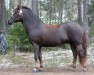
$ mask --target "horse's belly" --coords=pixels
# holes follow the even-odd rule
[[[49,47],[60,46],[62,44],[68,43],[66,42],[68,41],[67,38],[68,40],[67,36],[63,36],[63,37],[59,35],[57,36],[45,37],[42,42],[42,46],[43,46],[47,47],[45,46]]]
[[[52,47],[61,45],[62,42],[61,41],[56,39],[57,40],[45,40],[42,44],[42,46],[48,47]]]
[[[56,44],[58,43],[51,44],[53,43],[48,44],[50,43],[45,43],[47,44],[42,44],[42,46],[47,47],[55,47],[61,45],[60,43]]]

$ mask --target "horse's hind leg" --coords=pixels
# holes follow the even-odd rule
[[[81,44],[76,46],[78,51],[79,61],[81,65],[82,66],[84,71],[86,71],[86,53]]]
[[[75,46],[76,45],[70,44],[71,50],[72,48],[73,58],[73,63],[72,67],[75,68],[76,68],[76,64],[77,56],[77,50]]]

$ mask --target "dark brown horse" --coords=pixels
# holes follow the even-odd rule
[[[48,25],[42,22],[30,9],[24,6],[18,6],[18,7],[14,9],[14,11],[13,16],[12,14],[8,20],[8,24],[12,25],[12,23],[20,22],[22,23],[25,30],[28,36],[30,41],[34,48],[35,65],[36,70],[34,71],[41,71],[43,67],[42,61],[41,48],[42,47],[52,47],[59,46],[66,43],[70,44],[73,54],[73,65],[72,65],[74,69],[76,66],[77,55],[79,57],[79,61],[82,67],[85,68],[86,60],[86,35],[84,30],[81,26],[76,23],[72,22],[67,22],[63,24],[57,25]],[[38,59],[40,63],[40,66],[38,66]]]

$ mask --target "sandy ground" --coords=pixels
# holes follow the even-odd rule
[[[87,72],[83,72],[80,66],[79,66],[74,70],[73,70],[68,66],[70,65],[59,68],[57,67],[49,68],[44,68],[43,72],[35,73],[32,72],[33,68],[28,66],[27,67],[23,67],[9,68],[0,68],[0,75],[94,75],[94,64],[89,64],[91,65],[87,65],[87,69],[88,71]]]
[[[61,66],[63,65],[59,66],[55,67],[48,66],[48,64],[44,66],[43,71],[44,72],[33,73],[32,70],[35,69],[31,66],[30,65],[32,65],[33,64],[34,66],[34,63],[33,63],[27,66],[24,65],[23,67],[22,65],[20,66],[12,67],[10,62],[9,62],[7,58],[8,57],[6,54],[5,60],[2,60],[2,62],[4,67],[3,68],[1,63],[0,70],[0,75],[94,75],[94,62],[90,60],[92,60],[92,58],[94,59],[93,55],[92,57],[89,55],[88,56],[87,65],[86,70],[87,68],[87,72],[83,72],[82,67],[78,65],[77,64],[77,68],[74,69],[76,70],[74,70],[69,66],[71,65],[65,65]],[[57,60],[58,62],[58,58],[59,59],[62,61],[64,61],[64,59],[62,60],[59,58],[60,57],[60,56],[65,57],[65,58],[69,60],[69,59],[72,60],[72,58],[69,57],[71,57],[73,57],[71,55],[73,54],[68,51],[69,52],[64,52],[58,51],[60,52],[54,52],[56,54],[53,54],[53,52],[49,52],[47,54],[47,52],[43,54],[43,57],[45,57],[44,63],[48,62],[49,63],[48,59],[48,57],[50,57],[51,57],[51,58],[49,58],[50,59],[52,58],[53,59],[55,63]],[[32,60],[29,59],[33,59],[33,54],[25,53],[18,53],[16,54],[25,60],[19,60],[21,61],[25,61],[30,60],[29,62],[32,62],[35,60],[32,61]],[[17,61],[15,56],[15,58],[16,63]],[[70,63],[72,62],[70,61],[69,61],[67,62]],[[12,55],[10,59],[13,57]],[[58,64],[58,65],[61,63],[59,62]],[[55,66],[57,64],[54,65],[52,66]],[[68,58],[67,56],[69,56]],[[55,60],[54,59],[56,59],[56,61]]]

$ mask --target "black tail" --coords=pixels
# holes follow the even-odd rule
[[[82,36],[82,45],[84,52],[84,61],[82,61],[82,58],[81,58],[79,54],[79,60],[80,64],[84,63],[82,62],[86,62],[87,50],[87,40],[85,30]]]
[[[85,52],[85,57],[87,54],[87,40],[85,30],[82,37],[82,45]]]

